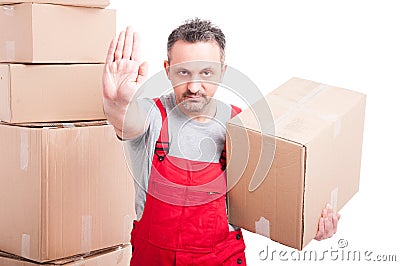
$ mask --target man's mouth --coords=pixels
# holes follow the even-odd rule
[[[200,95],[187,95],[183,97],[188,100],[198,100],[204,97]]]

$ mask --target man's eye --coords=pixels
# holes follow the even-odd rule
[[[209,77],[210,77],[212,73],[210,72],[212,71],[204,71],[203,74],[204,76]]]
[[[185,75],[184,76],[189,74],[188,71],[182,70],[183,71],[179,71],[180,76],[181,75]]]

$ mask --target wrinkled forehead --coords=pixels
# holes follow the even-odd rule
[[[177,40],[173,45],[168,53],[168,60],[170,64],[180,63],[184,62],[201,60],[210,61],[221,61],[221,49],[216,41],[208,41],[188,42],[181,40]]]
[[[196,73],[196,72],[200,72],[206,70],[217,72],[221,71],[223,66],[221,62],[211,61],[186,61],[188,62],[184,62],[176,64],[170,65],[169,67],[171,71],[186,71]]]

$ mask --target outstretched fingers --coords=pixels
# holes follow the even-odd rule
[[[333,236],[337,231],[338,222],[340,219],[340,214],[334,212],[330,204],[326,204],[328,205],[322,210],[321,216],[319,220],[318,227],[318,231],[315,237],[316,240],[320,240],[329,238]]]
[[[128,26],[125,31],[121,31],[118,38],[113,38],[109,46],[103,74],[103,94],[106,99],[112,99],[118,96],[121,89],[128,88],[135,89],[137,85],[143,83],[147,77],[148,69],[148,64],[144,63],[140,64],[140,43],[138,34],[134,32],[132,27]]]
[[[131,59],[137,62],[141,62],[140,53],[141,55],[140,42],[140,37],[138,33],[134,32],[133,35],[133,42],[132,46]]]
[[[107,64],[111,64],[114,60],[114,54],[116,49],[117,43],[117,39],[114,37],[111,42],[109,46],[108,53],[107,52],[106,62]]]
[[[324,218],[324,227],[325,233],[324,238],[329,238],[333,236],[333,226],[331,218],[327,217],[328,218]]]
[[[116,73],[116,63],[114,62],[114,58],[115,52],[117,45],[117,39],[114,37],[110,43],[106,59],[106,63],[104,66],[103,74],[102,78],[103,88],[103,95],[106,99],[110,99],[113,98],[116,92],[116,89],[113,82],[112,73]]]
[[[114,61],[117,61],[121,59],[122,57],[123,51],[125,40],[125,31],[121,31],[119,35],[117,45],[114,54]]]
[[[316,236],[315,237],[316,241],[317,239],[318,241],[323,239],[325,232],[324,218],[320,217],[318,225],[318,231]]]
[[[130,26],[129,25],[126,29],[125,36],[125,40],[123,50],[122,58],[125,59],[131,59],[132,52],[132,48],[134,41],[134,35],[133,28]]]
[[[338,232],[337,231],[338,222],[340,219],[341,215],[338,213],[336,213],[336,216],[334,213],[332,221],[333,223],[334,233]]]

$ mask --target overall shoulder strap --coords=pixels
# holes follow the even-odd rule
[[[231,105],[232,110],[231,111],[231,118],[232,118],[238,114],[242,111],[241,108],[238,107],[234,105]]]
[[[159,136],[155,146],[155,154],[158,158],[159,161],[163,161],[165,157],[168,153],[170,144],[169,141],[168,126],[168,122],[166,110],[161,101],[159,98],[154,98],[153,100],[160,111],[162,119],[162,124]]]
[[[222,167],[222,170],[225,170],[226,166],[226,144],[225,144],[220,157],[219,161]],[[239,107],[232,105],[231,106],[231,118],[232,118],[241,112],[241,109]]]

